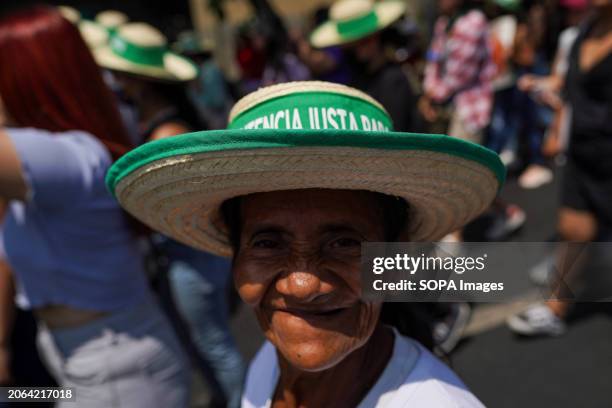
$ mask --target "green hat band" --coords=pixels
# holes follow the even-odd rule
[[[228,126],[229,129],[287,129],[322,130],[389,131],[393,129],[392,122],[387,113],[379,107],[369,101],[354,96],[330,92],[297,92],[269,99],[259,103],[237,115]]]
[[[162,67],[164,66],[164,56],[167,51],[166,46],[139,46],[132,43],[123,38],[119,34],[115,33],[110,40],[110,48],[115,54],[131,62],[138,64]]]
[[[345,38],[351,38],[358,37],[365,33],[373,31],[378,28],[378,17],[374,11],[370,11],[370,12],[362,16],[352,19],[344,21],[337,21],[336,26],[339,35]]]
[[[495,3],[501,7],[511,11],[516,11],[520,8],[521,4],[521,0],[495,0]]]

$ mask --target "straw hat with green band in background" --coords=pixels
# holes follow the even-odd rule
[[[62,5],[58,5],[57,8],[61,15],[69,21],[74,24],[78,24],[78,23],[81,19],[81,13],[76,9],[70,6]]]
[[[74,8],[69,6],[58,6],[60,13],[73,24],[78,27],[81,35],[90,49],[94,49],[106,45],[108,41],[111,31],[119,25],[127,22],[127,16],[120,12],[113,10],[109,10],[99,13],[96,17],[96,21],[92,21],[87,19],[83,19],[80,12]]]
[[[129,19],[127,15],[119,11],[115,10],[106,10],[97,14],[95,18],[95,22],[113,33],[118,27],[128,23]]]
[[[100,66],[112,70],[146,77],[152,79],[167,81],[189,81],[198,76],[198,69],[190,60],[170,51],[165,36],[155,28],[145,23],[127,23],[116,28],[109,36],[109,40],[105,46],[93,49],[95,59]]]
[[[122,157],[110,169],[106,180],[108,187],[127,211],[150,227],[188,245],[220,255],[231,256],[228,233],[219,213],[221,204],[230,198],[261,192],[314,188],[367,190],[404,198],[410,205],[409,221],[402,239],[416,241],[434,241],[461,227],[485,210],[490,204],[504,181],[505,168],[495,153],[481,146],[443,135],[417,134],[393,132],[390,118],[381,105],[360,91],[342,85],[310,81],[280,84],[258,90],[239,101],[231,112],[229,129],[225,130],[195,132],[145,144]]]
[[[315,29],[310,36],[310,41],[313,46],[321,48],[349,43],[355,41],[372,34],[385,28],[400,18],[405,12],[405,2],[397,0],[388,0],[375,3],[371,0],[340,0],[332,5],[329,12],[329,20]]]
[[[68,20],[78,28],[81,35],[90,49],[92,49],[104,45],[108,40],[108,32],[104,27],[92,21],[82,18],[81,13],[73,7],[61,5],[58,9],[62,16]]]

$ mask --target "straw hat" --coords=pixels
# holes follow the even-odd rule
[[[58,9],[61,15],[69,21],[74,24],[76,24],[80,21],[81,17],[81,16],[80,12],[76,9],[72,7],[63,5],[59,5]]]
[[[92,21],[88,20],[81,20],[78,24],[79,32],[80,30],[81,35],[87,44],[89,48],[93,50],[106,45],[108,41],[109,37],[109,33],[107,29],[100,25]]]
[[[95,18],[96,23],[110,30],[113,30],[122,25],[126,24],[129,20],[126,14],[116,10],[106,10],[97,14]]]
[[[116,32],[116,29],[120,26],[126,24],[129,20],[126,14],[116,10],[107,10],[96,14],[95,21],[83,20],[79,23],[79,28],[83,37],[90,48],[95,49],[107,45],[111,35]]]
[[[106,28],[90,20],[82,19],[81,13],[73,7],[63,5],[58,7],[60,14],[78,28],[81,35],[90,49],[96,48],[105,44],[108,40],[109,34]]]
[[[149,78],[170,81],[188,81],[194,79],[198,73],[197,67],[188,59],[174,53],[169,50],[165,36],[155,28],[145,23],[127,23],[116,28],[115,32],[111,34],[107,45],[93,50],[95,58],[99,65],[107,69],[139,75]]]
[[[478,145],[449,136],[392,132],[391,118],[380,104],[362,92],[342,85],[313,81],[282,84],[260,89],[239,101],[230,113],[228,130],[196,132],[148,143],[125,155],[114,164],[107,175],[107,185],[125,209],[148,226],[188,245],[220,255],[231,255],[227,229],[220,217],[219,208],[225,200],[250,193],[315,188],[368,190],[404,198],[410,205],[410,222],[401,236],[412,241],[434,241],[466,224],[489,206],[504,180],[505,168],[495,153]]]
[[[375,3],[371,0],[340,0],[332,5],[329,12],[329,20],[315,29],[310,36],[310,41],[313,46],[321,48],[352,42],[372,34],[388,26],[401,17],[405,11],[405,5],[403,1],[392,0]]]

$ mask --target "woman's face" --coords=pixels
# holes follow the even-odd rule
[[[240,295],[244,301],[253,307],[265,335],[292,366],[305,371],[319,371],[332,367],[367,341],[378,322],[381,304],[364,302],[360,298],[360,244],[364,241],[384,241],[383,217],[376,196],[368,192],[336,190],[318,190],[312,189],[254,194],[243,198],[241,204],[242,223],[240,236],[241,242],[234,261],[234,280]]]

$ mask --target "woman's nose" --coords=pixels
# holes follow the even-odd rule
[[[287,269],[277,281],[276,288],[282,295],[294,298],[294,300],[302,302],[309,302],[315,299],[322,294],[322,282],[319,275],[316,261],[301,256],[295,257],[288,264]]]
[[[321,294],[321,280],[317,275],[311,272],[295,271],[291,271],[287,276],[285,280],[286,282],[283,295],[289,296],[301,301],[308,302],[317,298]]]

